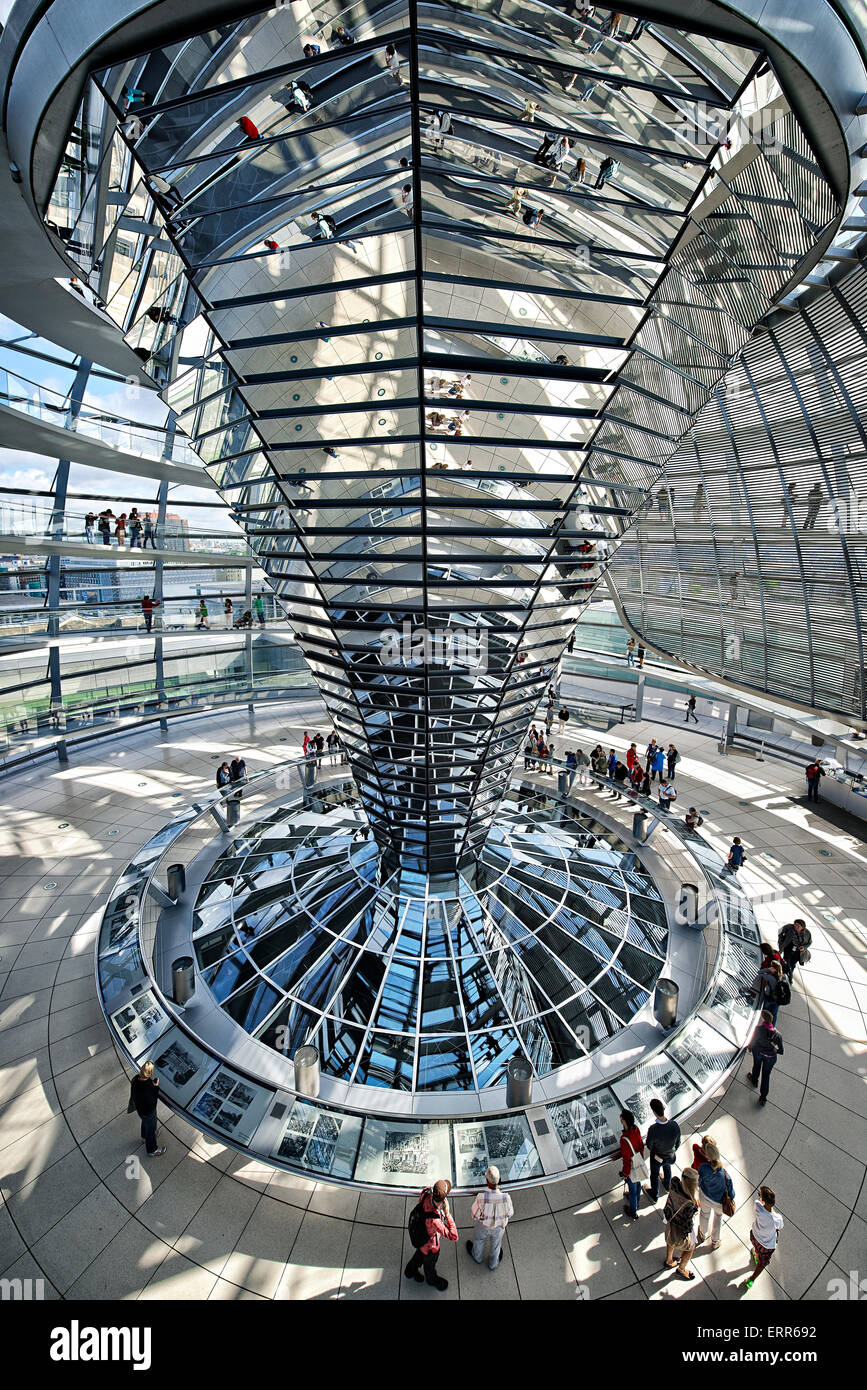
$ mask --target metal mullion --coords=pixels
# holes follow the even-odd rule
[[[643,307],[645,301],[614,295],[606,295],[594,292],[584,292],[578,288],[567,288],[539,286],[521,284],[521,291],[528,294],[543,294],[550,297],[563,297],[595,302],[612,303],[634,307]],[[467,276],[450,276],[444,273],[428,271],[423,276],[423,281],[430,281],[434,283],[447,283],[453,285],[467,285],[485,288],[503,289],[513,293],[516,284],[508,281]]]
[[[232,299],[205,301],[202,292],[197,289],[197,293],[210,310],[227,309],[308,297],[313,294],[335,290],[366,288],[411,281],[413,276],[406,272],[393,272],[386,274],[357,277],[336,282],[327,282],[295,290],[287,288],[270,290],[259,294],[238,296]],[[234,341],[237,346],[257,346],[272,341],[273,334]],[[231,258],[231,263],[236,264],[238,259],[265,259],[264,252],[262,256],[254,257]],[[203,261],[197,265],[197,269],[209,268],[209,262]],[[305,247],[284,247],[280,250],[308,249]],[[367,326],[361,325],[365,332]]]

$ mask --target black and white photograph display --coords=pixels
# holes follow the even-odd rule
[[[228,1068],[222,1067],[217,1071],[192,1107],[192,1114],[239,1142],[248,1143],[264,1115],[272,1094],[249,1082]]]
[[[151,990],[146,990],[130,999],[129,1003],[111,1015],[111,1020],[131,1055],[137,1059],[169,1026],[171,1021]]]
[[[620,1107],[608,1088],[589,1092],[586,1096],[548,1106],[548,1113],[561,1146],[566,1164],[572,1166],[603,1157],[615,1149],[621,1128],[619,1118]]]

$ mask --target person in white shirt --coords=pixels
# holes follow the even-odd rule
[[[502,1259],[502,1243],[507,1224],[513,1215],[513,1205],[510,1196],[500,1190],[500,1172],[493,1164],[486,1169],[486,1189],[476,1195],[472,1209],[475,1233],[475,1240],[467,1239],[466,1248],[476,1263],[481,1264],[484,1259],[486,1244],[490,1240],[488,1266],[490,1270],[496,1269]]]
[[[665,781],[660,787],[658,793],[658,801],[659,809],[668,812],[672,802],[677,798],[677,793],[675,789],[669,781]]]
[[[746,1287],[751,1289],[756,1278],[769,1264],[777,1245],[778,1235],[784,1224],[782,1216],[774,1210],[776,1198],[774,1191],[765,1185],[760,1188],[760,1196],[755,1202],[755,1218],[750,1233],[750,1238],[753,1248],[753,1257],[756,1267],[751,1277],[747,1280]]]

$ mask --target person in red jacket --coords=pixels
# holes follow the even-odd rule
[[[237,122],[243,134],[249,139],[254,140],[258,140],[260,136],[259,130],[249,117],[243,115]]]
[[[406,1277],[420,1283],[425,1282],[443,1292],[448,1286],[448,1281],[437,1275],[436,1268],[442,1238],[455,1242],[458,1238],[457,1228],[451,1215],[447,1198],[452,1185],[449,1180],[441,1179],[435,1183],[432,1189],[424,1189],[419,1198],[424,1204],[428,1241],[415,1251],[404,1271]],[[424,1277],[419,1271],[424,1267]]]
[[[644,1156],[644,1143],[633,1114],[630,1110],[624,1109],[620,1115],[622,1130],[620,1138],[621,1174],[626,1183],[628,1191],[628,1204],[624,1204],[624,1211],[634,1221],[638,1219],[638,1205],[641,1189],[641,1178],[634,1180],[631,1175],[635,1155]]]

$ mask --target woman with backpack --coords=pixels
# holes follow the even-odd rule
[[[443,1292],[448,1286],[448,1281],[437,1274],[436,1268],[442,1239],[457,1242],[458,1232],[449,1209],[448,1196],[452,1185],[449,1179],[441,1179],[430,1188],[424,1189],[415,1208],[409,1213],[408,1232],[414,1252],[404,1270],[405,1277],[419,1283],[425,1282]]]
[[[776,1026],[779,1007],[788,1005],[791,1000],[791,990],[788,981],[785,977],[782,966],[778,961],[772,960],[758,972],[754,986],[757,1007],[771,1013],[773,1026]]]
[[[628,1201],[624,1205],[623,1211],[634,1221],[638,1219],[638,1205],[642,1183],[649,1180],[649,1172],[644,1156],[644,1143],[632,1111],[625,1109],[620,1114],[622,1129],[620,1140],[621,1174],[626,1184]]]
[[[722,1164],[718,1147],[710,1136],[705,1136],[703,1143],[704,1161],[698,1169],[698,1182],[700,1194],[700,1225],[709,1228],[711,1250],[719,1248],[723,1213],[730,1218],[735,1212],[733,1184]],[[697,1243],[703,1243],[706,1238],[705,1233],[700,1228],[697,1235]]]
[[[697,1242],[697,1224],[700,1210],[698,1175],[692,1167],[682,1171],[680,1178],[673,1176],[663,1215],[666,1221],[665,1231],[666,1251],[665,1268],[672,1269],[676,1267],[679,1278],[690,1281],[695,1278],[695,1274],[687,1269]],[[676,1263],[673,1255],[680,1255]]]

